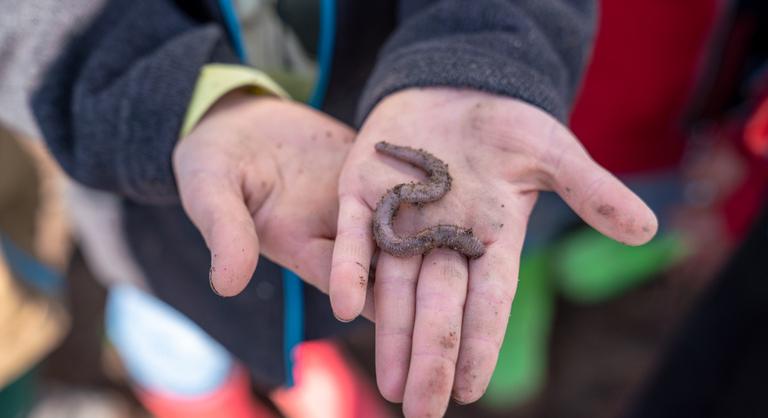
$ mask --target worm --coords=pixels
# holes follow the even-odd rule
[[[396,257],[408,257],[424,253],[438,247],[452,249],[472,259],[482,256],[486,250],[484,244],[473,234],[472,230],[454,225],[437,225],[424,229],[413,235],[402,237],[395,233],[393,225],[395,216],[402,202],[414,204],[418,206],[441,199],[451,188],[452,179],[445,163],[422,149],[417,150],[409,147],[395,145],[382,141],[375,145],[375,151],[410,164],[425,171],[429,179],[423,183],[406,183],[397,185],[383,195],[376,208],[373,221],[373,232],[375,241],[380,249]]]

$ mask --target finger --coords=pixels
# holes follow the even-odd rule
[[[329,290],[329,280],[334,241],[329,239],[321,238],[310,240],[302,249],[298,257],[294,254],[289,254],[294,259],[290,260],[283,260],[277,257],[275,261],[282,265],[291,266],[291,270],[298,275],[305,281],[313,285],[323,292],[327,294]]]
[[[364,306],[362,312],[362,316],[375,323],[375,303],[373,291],[373,286],[369,285],[366,292],[366,297]]]
[[[338,224],[338,230],[333,253],[329,287],[329,294],[333,312],[339,320],[350,321],[356,318],[362,311],[365,303],[370,262],[374,249],[374,244],[372,238],[372,212],[368,206],[353,196],[342,196],[340,200]]]
[[[453,397],[458,403],[465,404],[477,401],[485,392],[492,376],[507,326],[510,310],[517,286],[520,256],[525,230],[525,222],[518,225],[507,223],[499,240],[488,246],[485,255],[469,263],[469,280],[462,327],[461,343],[453,392]]]
[[[406,258],[397,258],[385,253],[380,253],[376,268],[376,279],[374,285],[374,292],[376,311],[375,337],[376,351],[376,376],[379,389],[384,398],[391,402],[402,402],[404,393],[410,358],[416,299],[416,283],[422,260],[421,256]]]
[[[184,209],[194,224],[201,233],[211,253],[211,265],[209,278],[212,289],[221,296],[233,296],[239,294],[246,286],[254,273],[258,259],[259,243],[252,217],[246,206],[240,189],[235,182],[227,181],[226,176],[219,176],[206,173],[192,177],[186,176],[177,176],[180,195]]]
[[[563,154],[553,175],[554,181],[553,188],[584,221],[605,235],[627,245],[641,245],[652,239],[658,229],[658,222],[653,212],[642,200],[613,175],[597,164],[584,151]]]
[[[329,278],[331,267],[331,257],[334,245],[334,241],[329,239],[321,238],[316,239],[311,239],[307,244],[303,246],[303,250],[298,257],[293,256],[289,259],[282,256],[273,256],[264,254],[278,264],[285,266],[292,266],[291,270],[299,276],[302,280],[315,287],[323,293],[328,294],[329,288]],[[373,299],[370,287],[369,288],[362,315],[372,321],[374,320]],[[296,263],[297,259],[306,261]]]
[[[438,249],[427,254],[424,258],[418,280],[416,302],[416,310],[411,358],[404,396],[404,413],[408,418],[441,416],[445,413],[452,389],[462,327],[462,319],[467,287],[468,270],[466,258],[455,251]]]

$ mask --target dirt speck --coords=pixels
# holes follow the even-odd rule
[[[616,209],[614,206],[608,204],[604,204],[599,206],[596,210],[597,213],[602,216],[607,217],[612,217],[615,215]]]
[[[209,275],[209,286],[213,293],[219,296],[221,296],[221,295],[218,291],[214,285],[213,281],[212,276]]]
[[[463,405],[467,403],[464,399],[473,398],[475,382],[479,377],[477,373],[475,373],[475,366],[471,363],[464,363],[457,372],[456,377],[456,382],[452,396],[453,400],[458,404]]]
[[[451,331],[448,335],[445,335],[441,337],[439,343],[444,349],[449,350],[454,348],[456,344],[457,337],[455,331]]]
[[[425,397],[429,398],[437,396],[442,396],[446,391],[450,390],[450,386],[452,385],[452,379],[449,378],[449,374],[445,367],[439,367],[435,369],[434,373],[427,382],[425,389]]]
[[[636,223],[634,218],[630,218],[630,219],[626,221],[621,223],[621,227],[625,232],[625,233],[633,235],[637,233],[637,228]]]

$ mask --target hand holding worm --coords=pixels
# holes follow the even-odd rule
[[[612,238],[631,245],[643,244],[656,233],[656,219],[647,206],[618,180],[594,162],[571,132],[548,114],[521,101],[468,90],[428,88],[401,91],[386,98],[368,116],[344,164],[339,182],[339,217],[330,278],[330,297],[334,312],[342,321],[355,318],[373,298],[376,327],[376,365],[378,386],[386,399],[402,403],[406,417],[442,416],[451,397],[463,403],[474,402],[483,394],[492,374],[504,334],[515,289],[526,224],[539,191],[555,191],[590,225]],[[453,233],[466,228],[486,249],[480,258],[469,258],[451,249],[436,248],[421,255],[425,243],[409,240],[437,225],[453,225]],[[450,168],[450,191],[439,199],[423,205],[418,201],[437,196],[430,180],[442,176],[409,159],[422,157],[390,149],[383,154],[375,150],[375,144],[382,139],[438,155]],[[368,285],[370,262],[376,248],[373,225],[376,217],[385,245],[397,244],[378,254],[372,293]],[[398,206],[397,215],[391,225],[375,210],[384,195],[383,214]],[[402,193],[418,195],[415,204],[395,204],[406,200]],[[393,194],[386,193],[398,184],[406,184]],[[418,191],[420,183],[428,186]]]

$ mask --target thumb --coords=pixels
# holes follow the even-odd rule
[[[193,176],[183,175],[176,176],[183,207],[194,224],[201,233],[211,254],[211,266],[209,276],[210,284],[214,292],[221,296],[234,296],[240,293],[248,284],[256,268],[259,252],[259,242],[253,219],[245,203],[241,189],[236,182],[227,180],[225,176],[218,176],[212,173],[202,173]]]
[[[584,221],[605,235],[619,242],[629,245],[641,245],[651,240],[658,230],[658,222],[653,212],[643,201],[618,179],[591,159],[581,147],[578,152],[564,154],[553,174],[553,188]]]

